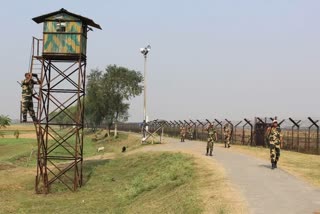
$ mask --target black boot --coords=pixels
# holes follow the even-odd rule
[[[210,156],[213,156],[212,152],[214,151],[211,149],[210,150]]]
[[[275,162],[273,161],[271,161],[271,169],[274,169],[275,167]]]
[[[231,147],[229,143],[228,148],[230,148]]]
[[[25,123],[27,122],[27,116],[25,115],[23,115],[23,119],[22,122]]]
[[[208,156],[209,152],[209,148],[207,148],[206,152],[206,156]]]
[[[274,164],[274,168],[277,168],[277,161],[275,161]]]

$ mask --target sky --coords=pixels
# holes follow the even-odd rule
[[[308,117],[320,118],[319,80],[320,76],[320,30],[319,26],[320,14],[320,1],[314,0],[197,0],[163,0],[159,1],[141,0],[117,0],[101,1],[69,0],[41,1],[37,0],[21,1],[16,0],[6,1],[1,0],[0,21],[1,25],[0,56],[1,67],[0,114],[7,115],[13,119],[19,118],[19,104],[21,97],[21,89],[16,81],[21,81],[29,66],[32,36],[42,38],[42,24],[36,24],[32,18],[64,8],[69,11],[92,19],[101,26],[102,30],[95,29],[88,33],[87,74],[92,69],[104,70],[107,65],[114,64],[138,71],[143,72],[144,59],[139,49],[150,44],[152,48],[147,58],[147,113],[149,120],[158,119],[174,120],[193,119],[221,119],[240,120],[245,118],[278,116],[285,119],[289,117],[304,119]],[[143,120],[143,94],[130,100],[129,122],[139,122]]]

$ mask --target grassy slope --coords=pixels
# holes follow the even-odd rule
[[[24,176],[31,173],[22,170],[14,169],[10,171],[0,171],[0,196],[3,200],[0,201],[1,213],[7,213],[11,212],[18,213],[43,213],[43,209],[48,213],[77,213],[80,209],[82,213],[145,213],[146,209],[149,213],[198,213],[202,211],[201,206],[201,201],[196,193],[194,163],[192,158],[186,155],[165,153],[147,154],[143,153],[129,156],[124,156],[115,160],[99,160],[89,161],[85,164],[86,180],[86,184],[81,188],[77,194],[67,191],[46,195],[34,195],[33,188],[33,176]],[[4,176],[9,177],[18,177],[18,179],[5,180]]]
[[[81,212],[98,213],[139,213],[143,212],[147,209],[155,213],[169,212],[180,213],[199,213],[201,210],[200,206],[201,202],[194,193],[195,185],[191,182],[194,177],[194,171],[192,158],[179,154],[158,153],[153,155],[143,154],[138,154],[127,157],[121,155],[121,158],[113,160],[87,160],[84,164],[84,181],[85,185],[76,194],[64,189],[53,189],[54,194],[45,195],[34,195],[35,158],[33,155],[31,167],[25,167],[25,161],[21,159],[29,157],[31,148],[36,145],[35,139],[0,139],[1,156],[0,164],[11,163],[13,167],[10,170],[4,167],[0,168],[0,213],[43,213],[43,209],[48,213],[77,213],[80,207]],[[129,151],[139,147],[141,141],[136,137],[121,133],[117,139],[112,138],[108,138],[95,142],[92,141],[93,135],[86,136],[84,145],[85,149],[84,156],[88,157],[103,153],[97,153],[96,147],[105,146],[105,153],[113,152],[120,155],[122,146],[127,146]],[[178,202],[172,204],[172,200]]]
[[[320,187],[320,155],[315,155],[305,154],[296,152],[281,150],[281,154],[279,163],[279,167],[282,168],[290,173],[299,177],[310,183],[315,186]],[[245,146],[233,145],[232,149],[251,155],[252,155],[265,160],[270,160],[269,152],[269,148],[255,147],[249,147]]]
[[[120,134],[119,139],[108,138],[94,143],[91,135],[85,137],[85,157],[96,156],[100,158],[102,153],[97,153],[96,148],[105,145],[105,153],[114,152],[119,158],[112,160],[98,160],[94,159],[85,161],[84,166],[84,185],[76,194],[64,189],[55,188],[50,195],[34,195],[35,156],[27,168],[25,163],[30,154],[30,148],[35,145],[35,139],[0,139],[0,148],[4,148],[0,161],[0,165],[8,162],[12,164],[8,167],[0,167],[0,213],[43,213],[44,209],[48,213],[77,213],[81,212],[96,213],[147,213],[194,213],[246,213],[244,208],[243,201],[239,201],[234,195],[222,169],[218,165],[208,168],[209,164],[188,155],[167,153],[138,154],[127,156],[120,155],[122,146],[127,146],[129,151],[140,147],[140,139],[132,135]]]

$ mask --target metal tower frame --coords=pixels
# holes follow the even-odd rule
[[[73,60],[53,60],[43,56],[37,58],[42,61],[41,83],[39,91],[39,98],[38,121],[35,125],[36,127],[38,144],[37,163],[37,172],[35,188],[37,193],[48,193],[52,184],[57,181],[61,182],[69,189],[73,191],[82,186],[83,178],[82,172],[83,158],[83,135],[84,113],[84,103],[86,72],[86,58],[82,56]],[[63,114],[69,118],[69,122],[56,122],[58,117]],[[57,125],[67,127],[66,131],[62,133],[57,130]],[[76,106],[76,112],[70,112],[70,106]]]

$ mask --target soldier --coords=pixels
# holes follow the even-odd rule
[[[186,130],[184,126],[181,126],[180,129],[180,136],[181,142],[184,142],[186,133]]]
[[[232,130],[229,124],[227,124],[229,123],[225,124],[224,129],[224,134],[225,148],[228,148],[226,147],[230,148],[230,142],[232,131]]]
[[[280,145],[282,141],[282,137],[280,127],[278,127],[278,125],[277,120],[273,120],[272,125],[272,126],[267,129],[267,134],[269,142],[270,150],[271,167],[272,169],[277,168],[277,162],[279,161],[280,153]]]
[[[193,138],[193,136],[194,130],[192,126],[188,126],[188,132],[190,140],[194,139]]]
[[[36,74],[26,73],[25,74],[25,78],[22,82],[21,84],[22,88],[22,110],[23,122],[26,122],[27,120],[27,113],[29,110],[29,113],[34,123],[35,122],[36,124],[37,121],[33,107],[33,98],[32,100],[34,84],[41,84],[41,82]],[[33,80],[32,77],[36,77],[37,81]]]
[[[206,150],[206,154],[208,157],[209,153],[211,157],[212,155],[214,143],[214,141],[217,141],[217,133],[215,129],[212,124],[209,124],[209,125],[206,130],[207,130],[208,134],[207,145]]]

